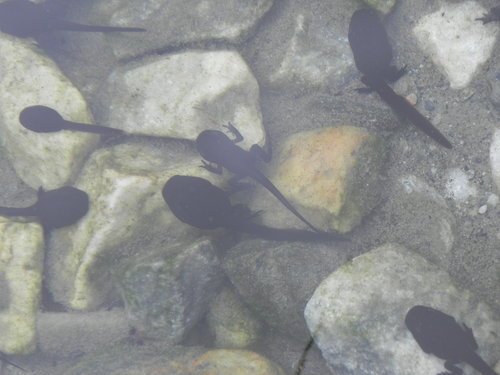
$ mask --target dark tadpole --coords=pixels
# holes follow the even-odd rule
[[[300,220],[314,231],[319,233],[322,232],[308,221],[286,198],[279,190],[256,166],[256,160],[260,159],[265,162],[269,162],[271,158],[271,154],[270,150],[265,150],[257,144],[251,146],[250,151],[244,150],[235,143],[241,142],[244,138],[234,125],[230,124],[224,127],[230,131],[233,135],[235,139],[230,139],[227,135],[220,131],[216,130],[205,130],[200,133],[196,140],[196,146],[198,151],[203,158],[203,164],[201,167],[213,173],[220,174],[223,167],[236,175],[230,180],[237,183],[241,179],[247,177],[251,178],[265,188],[272,194],[292,213]]]
[[[370,8],[364,8],[354,12],[350,21],[348,35],[349,42],[357,69],[363,74],[362,81],[370,90],[377,92],[383,101],[388,105],[400,116],[408,120],[420,130],[444,147],[451,149],[452,145],[448,140],[426,117],[421,114],[403,97],[395,93],[387,83],[397,81],[405,72],[405,68],[399,69],[390,64],[393,56],[392,49],[385,29],[375,10]]]
[[[441,359],[445,360],[444,367],[450,372],[444,372],[439,374],[459,375],[464,372],[455,365],[461,362],[465,362],[478,371],[483,375],[498,375],[476,352],[478,346],[471,328],[464,324],[459,324],[454,317],[428,306],[416,305],[411,308],[407,313],[405,319],[405,324],[420,347],[426,353],[430,353]]]
[[[20,216],[37,217],[44,228],[48,230],[68,226],[73,224],[80,220],[88,212],[89,206],[89,199],[87,193],[74,187],[66,186],[53,190],[45,191],[40,187],[38,191],[38,198],[36,203],[28,207],[15,208],[13,207],[0,207],[0,215],[9,216]]]
[[[28,0],[8,0],[0,4],[0,31],[19,37],[32,37],[49,31],[60,30],[84,32],[143,32],[147,30],[141,28],[129,27],[96,26],[79,24],[61,19],[51,14],[43,4],[35,4]]]
[[[56,132],[63,130],[76,131],[100,134],[103,135],[121,135],[126,133],[122,130],[104,126],[79,123],[66,120],[55,110],[49,107],[41,105],[25,107],[19,114],[19,121],[25,128],[35,132],[42,133]]]
[[[240,204],[232,205],[229,193],[215,186],[205,179],[197,177],[175,175],[168,180],[162,190],[162,196],[172,212],[180,221],[197,228],[204,230],[210,230],[221,228],[252,235],[266,239],[280,241],[302,241],[306,242],[340,240],[347,241],[346,237],[337,233],[317,232],[306,230],[275,228],[253,223],[252,219],[259,213],[252,213],[248,207]]]

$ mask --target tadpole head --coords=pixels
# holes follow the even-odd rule
[[[67,186],[53,190],[46,191],[40,190],[38,196],[38,201],[36,204],[36,212],[44,228],[51,229],[60,228],[74,224],[87,214],[89,207],[89,198],[86,192],[70,186]]]
[[[19,120],[22,126],[32,131],[41,133],[61,131],[64,120],[60,114],[55,110],[49,107],[41,105],[25,107],[19,114]]]

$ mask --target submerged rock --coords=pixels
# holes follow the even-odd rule
[[[301,341],[309,337],[303,314],[304,307],[317,285],[330,273],[345,262],[348,256],[346,249],[337,244],[333,245],[304,243],[280,243],[257,240],[246,240],[231,249],[224,260],[223,265],[225,271],[243,301],[257,317],[272,327]]]
[[[9,354],[25,354],[35,350],[36,342],[36,316],[41,295],[43,272],[43,254],[44,240],[42,227],[36,223],[19,223],[0,217],[0,347],[0,351]]]
[[[235,293],[231,289],[227,288],[220,292],[216,298],[212,301],[207,317],[208,324],[215,337],[215,346],[222,348],[245,348],[255,343],[259,337],[262,326],[260,322],[254,318],[252,314]]]
[[[259,104],[259,92],[258,85],[247,65],[237,52],[229,51],[190,51],[163,56],[114,71],[109,80],[106,97],[103,101],[103,111],[110,111],[106,115],[109,126],[134,134],[195,140],[201,131],[212,128],[221,129],[223,125],[232,122],[241,132],[245,138],[244,145],[262,143],[265,137]]]
[[[67,185],[79,170],[86,156],[93,150],[99,139],[96,135],[66,132],[40,134],[29,131],[21,126],[18,119],[19,114],[25,107],[35,105],[46,105],[59,111],[66,119],[77,122],[92,123],[92,117],[83,96],[60,71],[56,65],[30,42],[6,35],[0,35],[0,136],[3,147],[18,176],[28,185],[37,190],[41,186],[46,189],[52,189]]]
[[[305,311],[305,316],[309,329],[326,360],[335,371],[341,373],[403,375],[424,375],[443,372],[443,361],[422,351],[406,327],[404,322],[407,311],[414,305],[427,305],[452,315],[472,328],[479,346],[478,353],[489,363],[494,364],[499,357],[500,349],[497,334],[500,330],[500,323],[486,305],[475,303],[472,294],[465,290],[458,290],[452,283],[448,274],[419,256],[397,245],[388,244],[378,248],[356,258],[351,262],[339,268],[323,281],[307,304]]]
[[[75,225],[70,228],[57,230],[52,233],[47,254],[47,284],[55,300],[73,309],[82,310],[95,309],[107,301],[110,302],[117,297],[113,287],[112,274],[130,254],[146,254],[150,251],[162,247],[165,241],[173,242],[180,241],[189,245],[200,235],[190,227],[179,222],[168,209],[161,195],[162,187],[171,176],[177,174],[199,175],[206,177],[209,173],[199,168],[199,158],[189,152],[181,145],[172,144],[163,150],[150,144],[132,143],[114,146],[95,152],[85,165],[77,181],[77,187],[88,192],[90,204],[89,213]]]
[[[348,15],[355,11],[357,5],[353,2],[337,2],[333,7],[331,3],[321,1],[298,0],[291,2],[278,2],[267,22],[263,22],[255,36],[244,45],[243,53],[259,80],[259,84],[273,89],[269,96],[289,94],[293,97],[294,105],[311,88],[314,95],[317,99],[318,89],[329,96],[332,91],[343,90],[348,77],[348,72],[354,65],[347,38]]]
[[[213,374],[222,375],[285,375],[282,369],[276,364],[262,356],[254,352],[243,350],[231,350],[220,349],[208,351],[194,360],[188,368],[186,375],[209,375]]]
[[[310,218],[313,224],[321,228],[347,232],[360,223],[362,219],[378,202],[381,189],[380,183],[381,177],[380,173],[386,158],[386,151],[382,139],[359,128],[348,126],[334,127],[298,133],[289,137],[281,147],[279,154],[275,160],[276,166],[273,180],[282,193],[301,209],[305,217]]]
[[[288,47],[278,67],[270,76],[270,83],[274,86],[295,86],[302,89],[306,86],[313,87],[324,87],[333,81],[337,83],[342,82],[345,74],[352,65],[350,49],[346,37],[333,38],[331,33],[324,33],[325,25],[317,22],[317,18],[311,15],[302,13],[296,16],[293,34],[288,42]]]
[[[413,30],[420,47],[446,76],[450,82],[451,89],[461,89],[468,85],[479,68],[483,64],[488,60],[493,50],[499,27],[493,23],[485,25],[475,19],[481,17],[487,10],[474,0],[460,3],[447,3],[438,11],[421,18]]]
[[[273,0],[258,0],[250,2],[242,0],[204,0],[176,0],[165,2],[160,2],[153,0],[146,0],[142,1],[132,0],[120,1],[109,1],[98,5],[99,13],[109,15],[110,24],[119,26],[124,25],[132,25],[147,28],[148,32],[133,39],[138,42],[131,43],[132,37],[125,38],[119,35],[109,35],[111,45],[116,56],[120,58],[135,56],[189,43],[197,43],[219,41],[234,43],[242,41],[256,26],[261,17],[271,8]]]
[[[170,246],[152,255],[141,258],[132,259],[118,276],[121,293],[126,305],[126,309],[133,325],[146,337],[164,340],[174,343],[179,343],[199,321],[208,309],[210,301],[215,298],[224,278],[221,266],[210,241],[203,240],[187,248],[183,245]]]
[[[364,0],[362,1],[368,5],[368,6],[372,7],[381,12],[384,14],[388,14],[393,8],[396,2],[396,0]]]

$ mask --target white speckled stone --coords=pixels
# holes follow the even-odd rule
[[[35,326],[42,285],[43,271],[43,259],[44,239],[42,227],[37,223],[21,223],[0,217],[0,347],[0,351],[9,354],[24,354],[34,351],[36,343],[36,331]]]
[[[446,182],[445,186],[446,192],[446,197],[450,198],[458,202],[464,202],[470,197],[475,197],[477,194],[477,189],[475,185],[470,182],[465,172],[457,168],[452,168],[446,172]]]
[[[152,60],[143,61],[138,65],[128,66],[115,72],[110,78],[108,95],[109,105],[109,125],[131,133],[153,136],[179,138],[194,140],[200,132],[206,129],[221,129],[222,125],[232,122],[240,131],[245,138],[243,145],[249,146],[256,143],[262,143],[265,137],[259,103],[259,90],[257,82],[245,62],[236,51],[216,51],[210,52],[190,51],[165,56]],[[106,102],[104,108],[108,107]]]
[[[500,331],[500,321],[485,304],[476,304],[470,291],[456,289],[448,274],[418,255],[398,245],[387,244],[355,258],[335,271],[318,286],[305,309],[305,317],[310,331],[323,356],[336,373],[364,375],[380,374],[391,375],[426,375],[444,372],[443,361],[422,351],[405,325],[404,320],[407,312],[413,305],[427,305],[451,315],[472,328],[479,347],[479,353],[487,363],[493,364],[500,358],[500,344],[497,336]]]
[[[433,61],[448,78],[451,88],[458,89],[466,87],[470,82],[480,66],[487,61],[492,52],[499,29],[498,25],[492,23],[484,25],[475,19],[481,16],[488,11],[474,0],[458,3],[447,3],[438,11],[421,18],[413,30],[420,47]]]
[[[67,184],[78,171],[85,158],[99,140],[99,136],[73,132],[35,133],[27,130],[20,125],[18,118],[20,111],[28,106],[41,104],[52,107],[60,112],[62,116],[69,120],[86,123],[92,123],[92,117],[81,94],[59,70],[55,63],[43,54],[32,42],[2,34],[0,38],[0,141],[18,176],[28,185],[36,189],[41,186],[47,189],[54,189]]]
[[[74,226],[53,231],[51,235],[47,253],[47,269],[46,276],[49,288],[56,301],[76,310],[91,310],[116,298],[111,275],[129,255],[152,251],[148,246],[163,246],[155,242],[157,237],[169,242],[180,241],[181,236],[188,243],[195,241],[198,234],[189,226],[182,223],[175,218],[162,198],[161,192],[164,184],[174,174],[198,175],[207,178],[214,175],[198,167],[200,163],[199,156],[183,152],[182,147],[174,147],[167,149],[158,149],[148,144],[122,144],[96,151],[84,166],[75,186],[87,192],[89,196],[90,206],[88,214]],[[138,238],[142,239],[141,245],[131,245]],[[162,236],[166,232],[167,240]]]

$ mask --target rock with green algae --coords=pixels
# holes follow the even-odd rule
[[[210,240],[204,239],[188,247],[184,245],[165,246],[154,254],[139,258],[130,259],[127,266],[116,275],[130,321],[144,336],[163,340],[175,343],[181,342],[189,332],[200,320],[208,309],[210,301],[215,298],[223,282],[224,275],[214,248]]]
[[[172,175],[179,174],[196,175],[207,178],[212,178],[210,173],[199,168],[200,158],[181,144],[173,141],[163,148],[150,143],[137,142],[123,144],[99,150],[92,155],[85,165],[76,183],[76,187],[88,192],[90,204],[89,213],[74,226],[57,230],[52,233],[47,252],[47,284],[55,300],[72,309],[81,310],[95,309],[106,302],[112,302],[117,296],[112,279],[112,272],[120,267],[129,255],[146,254],[169,243],[179,242],[190,245],[201,233],[177,220],[168,208],[163,199],[161,193],[164,184]]]
[[[387,14],[392,10],[396,3],[396,0],[363,0],[364,3],[369,6],[383,13],[383,14]]]
[[[77,364],[69,368],[63,368],[58,371],[52,371],[50,375],[146,375],[239,375],[284,375],[283,370],[277,365],[261,355],[251,351],[241,350],[208,350],[200,347],[174,346],[159,342],[145,340],[143,345],[135,345],[128,343],[118,343],[107,350],[87,354],[80,359]]]
[[[307,304],[304,314],[310,331],[324,358],[336,373],[353,373],[361,375],[380,373],[391,375],[425,375],[443,372],[443,361],[423,352],[405,326],[404,320],[407,312],[413,305],[424,305],[433,307],[453,316],[473,329],[474,334],[479,345],[479,354],[489,363],[494,364],[500,357],[500,344],[496,335],[500,330],[500,321],[489,307],[476,301],[475,296],[468,291],[456,287],[447,273],[417,254],[410,251],[399,245],[387,244],[357,257],[335,271],[320,284]]]
[[[61,367],[57,370],[51,369],[50,375],[146,375],[190,375],[187,368],[190,362],[207,350],[200,347],[173,346],[159,341],[149,340],[145,339],[142,345],[138,345],[131,342],[124,341],[118,342],[113,345],[109,345],[107,349],[94,351],[87,354],[80,358],[76,364],[68,368]]]
[[[2,34],[0,40],[0,139],[7,156],[19,177],[28,185],[35,189],[42,186],[46,189],[54,189],[67,184],[75,176],[87,156],[95,147],[99,139],[96,135],[69,132],[47,133],[35,133],[24,128],[19,123],[18,117],[21,110],[28,106],[37,105],[46,105],[59,111],[64,118],[77,122],[92,123],[92,117],[83,96],[62,73],[54,62],[44,55],[32,42]]]
[[[213,374],[222,375],[285,375],[284,371],[276,364],[262,356],[254,352],[245,350],[235,350],[220,349],[208,351],[194,360],[189,367],[189,375],[209,375]]]
[[[299,210],[307,218],[315,225],[325,230],[332,229],[341,232],[348,232],[361,222],[362,218],[372,210],[379,201],[381,189],[381,173],[386,157],[386,146],[381,138],[361,128],[350,126],[339,126],[297,133],[286,139],[274,161],[274,173],[271,179],[280,190]]]
[[[257,320],[234,292],[229,288],[224,288],[212,302],[207,317],[208,324],[215,337],[215,345],[220,348],[233,348],[238,349],[245,348],[256,342],[259,337],[262,327],[261,323]]]
[[[35,350],[36,342],[36,314],[38,309],[41,292],[43,273],[43,256],[44,240],[42,227],[36,223],[21,223],[0,217],[0,347],[0,351],[9,354],[25,354]]]

